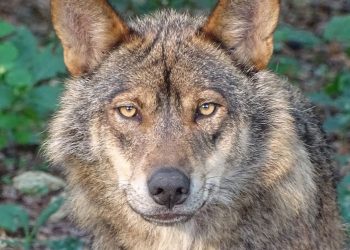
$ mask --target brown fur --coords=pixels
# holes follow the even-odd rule
[[[71,63],[66,59],[67,66],[76,77],[67,81],[60,109],[51,123],[47,151],[52,162],[63,166],[69,185],[71,211],[77,223],[94,235],[93,249],[306,249],[343,249],[344,238],[335,200],[335,173],[330,151],[310,104],[290,85],[264,69],[272,52],[272,33],[277,23],[278,0],[220,1],[209,19],[165,11],[125,24],[103,1],[53,0],[53,20],[65,50],[76,60],[85,58],[83,63]],[[172,166],[191,178],[191,192],[185,202],[170,209],[153,202],[147,189],[147,180],[154,171],[165,166]],[[138,114],[130,119],[121,116],[117,107],[131,104],[138,109]],[[216,111],[208,117],[198,115],[198,106],[207,102],[216,104]],[[106,21],[112,15],[121,28],[114,36],[109,36]],[[75,13],[81,21],[63,25],[65,18]],[[95,43],[92,47],[91,38],[104,41],[104,34],[109,43]],[[93,33],[96,26],[105,28],[102,33]]]
[[[60,1],[52,1],[52,17],[54,26],[58,36],[63,42],[65,63],[72,75],[80,75],[87,72],[96,66],[102,58],[104,53],[108,52],[111,48],[121,42],[127,36],[129,32],[128,28],[121,19],[113,10],[106,0],[87,0],[83,2],[71,0],[62,0]]]
[[[211,38],[221,42],[232,54],[233,57],[244,65],[249,64],[260,70],[266,68],[273,51],[273,31],[275,30],[278,21],[280,0],[263,0],[259,1],[243,0],[229,1],[231,0],[223,0],[218,3],[203,29]]]

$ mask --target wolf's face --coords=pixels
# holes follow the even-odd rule
[[[129,52],[128,63],[124,68],[122,81],[118,78],[120,51],[113,53],[101,69],[110,78],[113,73],[114,79],[106,80],[112,85],[117,85],[117,93],[111,98],[104,111],[107,115],[108,132],[97,139],[107,146],[106,153],[116,171],[119,186],[126,194],[129,205],[148,220],[163,222],[171,222],[187,219],[206,203],[218,186],[224,172],[227,158],[235,158],[233,147],[241,147],[242,142],[236,140],[243,140],[236,133],[238,129],[242,132],[239,116],[235,115],[238,100],[230,100],[229,94],[234,91],[234,85],[243,80],[243,76],[237,76],[237,72],[227,58],[214,48],[208,52],[202,50],[205,45],[209,51],[211,45],[201,44],[197,45],[195,33],[190,34],[187,30],[187,37],[176,44],[172,44],[174,38],[165,34],[166,30],[161,30],[147,43],[135,44],[136,49]],[[161,41],[155,42],[155,38]]]
[[[251,3],[257,1],[221,1],[209,20],[196,19],[168,11],[125,25],[103,0],[93,3],[101,9],[100,20],[94,20],[95,12],[88,15],[79,9],[86,5],[82,2],[77,4],[67,0],[53,2],[54,23],[65,48],[65,59],[68,69],[75,75],[87,74],[70,81],[59,113],[52,126],[52,139],[48,149],[56,162],[75,161],[94,169],[94,175],[85,178],[95,178],[96,188],[101,191],[105,200],[102,204],[111,208],[122,205],[128,207],[148,221],[163,224],[170,224],[188,220],[203,208],[214,205],[219,201],[224,204],[226,199],[233,200],[247,187],[247,178],[254,178],[245,167],[260,159],[251,144],[258,147],[261,142],[251,131],[263,133],[261,126],[253,130],[252,122],[259,122],[251,106],[255,91],[252,76],[241,68],[250,68],[254,71],[265,67],[271,52],[272,31],[275,27],[278,13],[277,1],[262,1],[272,9],[267,17],[261,3]],[[235,7],[245,11],[254,9],[257,17],[252,20],[247,20],[226,9]],[[115,33],[107,39],[102,28],[89,24],[89,19],[106,24],[106,31]],[[58,18],[65,9],[65,20]],[[248,32],[244,38],[241,33],[243,28]],[[265,20],[264,27],[260,27],[259,20]],[[62,141],[56,141],[54,137],[60,137]],[[95,11],[87,7],[86,12]],[[241,27],[248,24],[257,26]],[[95,1],[87,1],[86,6]]]

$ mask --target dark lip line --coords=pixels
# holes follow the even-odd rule
[[[168,212],[168,213],[150,214],[145,214],[138,211],[131,206],[129,205],[130,208],[136,213],[146,220],[151,221],[156,220],[159,222],[165,221],[163,222],[167,225],[167,221],[169,221],[169,224],[173,223],[169,220],[164,219],[164,220],[158,218],[159,214],[161,216],[167,215],[174,216],[174,218],[185,217],[185,220],[189,220],[190,219],[200,210],[205,206],[206,202],[205,200],[200,207],[193,213],[187,213],[189,214],[182,213],[184,214],[174,213]]]
[[[169,220],[155,218],[144,216],[142,216],[143,219],[149,222],[164,226],[170,226],[176,224],[180,224],[188,221],[193,217],[191,216],[181,216],[175,217],[172,219],[167,219]]]
[[[162,213],[158,214],[150,215],[143,214],[139,214],[144,217],[151,218],[159,219],[159,217],[165,216],[163,217],[170,216],[175,218],[178,217],[191,217],[195,214],[185,214],[169,213]]]
[[[128,204],[131,209],[136,213],[146,220],[152,222],[156,221],[156,223],[158,223],[162,224],[163,221],[165,225],[166,224],[169,224],[176,223],[176,221],[174,222],[173,223],[171,219],[169,220],[164,219],[164,220],[157,218],[157,215],[169,215],[174,216],[175,219],[180,217],[184,217],[187,221],[188,220],[193,217],[195,213],[187,214],[170,213],[154,214],[145,214],[140,212],[135,209],[129,204]]]

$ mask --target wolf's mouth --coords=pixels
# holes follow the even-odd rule
[[[150,222],[162,225],[170,225],[178,223],[182,223],[187,221],[191,219],[192,215],[181,214],[167,213],[160,213],[162,214],[150,215],[141,215],[144,219]]]
[[[127,202],[130,209],[141,217],[148,222],[159,225],[164,226],[171,226],[175,224],[185,223],[195,216],[207,202],[207,199],[203,199],[203,194],[199,191],[193,195],[195,198],[192,197],[190,204],[178,205],[175,206],[171,209],[167,208],[164,206],[155,206],[155,204],[143,203],[139,196],[134,192],[128,192],[124,191],[127,198],[128,196]],[[199,189],[203,190],[204,188]]]

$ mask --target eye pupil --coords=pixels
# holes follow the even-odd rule
[[[200,105],[198,109],[198,113],[203,116],[208,116],[214,113],[216,109],[216,105],[213,103],[205,103],[201,105]]]
[[[131,118],[135,116],[137,114],[137,110],[134,106],[130,105],[126,105],[128,106],[123,106],[118,108],[119,113],[123,116],[127,118]]]

